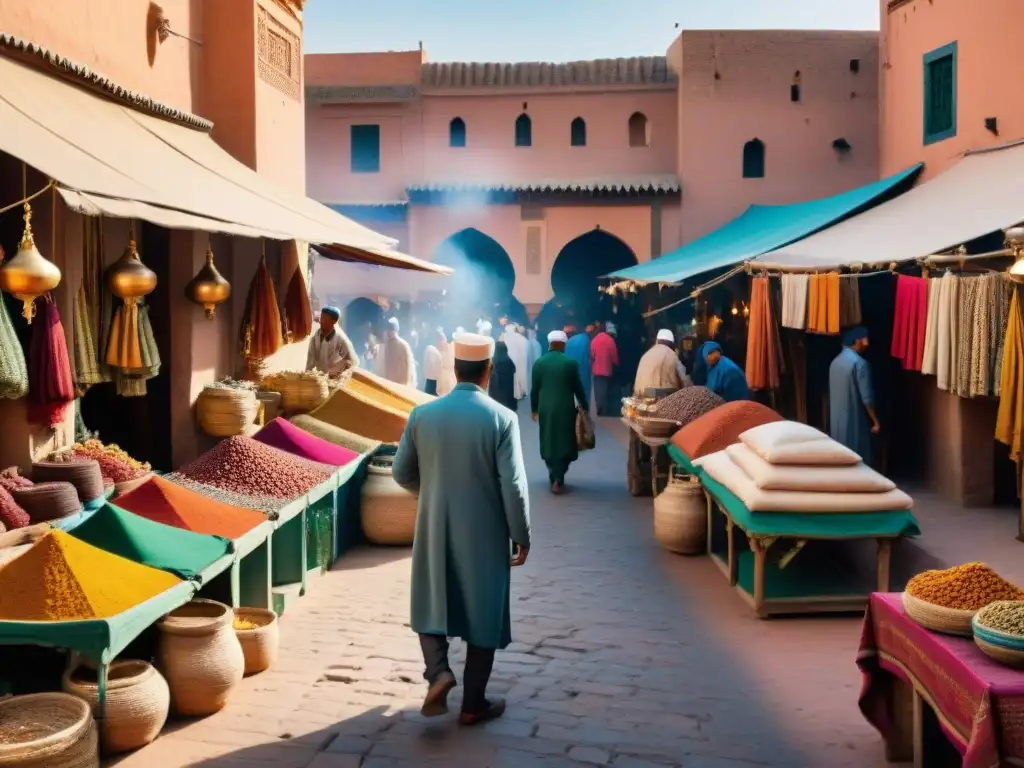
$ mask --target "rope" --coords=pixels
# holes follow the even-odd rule
[[[0,215],[1,215],[9,211],[22,206],[26,203],[30,202],[44,194],[52,188],[56,188],[56,183],[51,180],[42,188],[36,192],[0,209]]]

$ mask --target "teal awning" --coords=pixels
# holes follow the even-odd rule
[[[609,274],[609,278],[642,282],[678,283],[698,274],[735,265],[804,238],[871,207],[886,198],[900,194],[910,188],[923,166],[919,164],[907,170],[877,182],[830,197],[787,205],[752,205],[742,214],[720,228],[669,253],[647,262]]]

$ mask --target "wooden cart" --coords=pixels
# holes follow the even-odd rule
[[[630,429],[630,438],[627,462],[627,486],[631,495],[637,497],[652,495],[656,497],[667,484],[669,468],[671,461],[666,449],[671,438],[654,438],[645,436],[639,429],[636,421],[622,416],[622,422]]]

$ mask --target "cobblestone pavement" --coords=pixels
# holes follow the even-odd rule
[[[408,628],[409,550],[364,549],[346,556],[332,572],[321,577],[282,620],[282,654],[274,669],[245,681],[225,711],[205,720],[173,724],[155,744],[121,761],[122,768],[177,766],[281,768],[392,768],[399,766],[464,766],[468,768],[614,766],[618,768],[750,768],[754,766],[864,768],[884,765],[878,735],[863,721],[855,704],[860,680],[854,662],[859,629],[858,619],[756,620],[709,561],[667,555],[653,542],[650,499],[631,499],[624,489],[625,451],[610,422],[598,429],[598,449],[583,456],[570,470],[571,495],[551,497],[536,449],[536,428],[527,420],[522,434],[530,475],[535,546],[527,566],[515,572],[513,582],[513,646],[498,655],[490,691],[509,700],[507,716],[478,730],[458,727],[453,715],[428,722],[417,714],[424,688],[417,640]]]

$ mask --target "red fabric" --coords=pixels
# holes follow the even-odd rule
[[[897,279],[891,352],[892,356],[900,360],[903,368],[907,370],[922,371],[928,300],[928,279],[901,275]]]
[[[591,346],[592,375],[606,377],[612,377],[615,366],[619,365],[619,360],[616,342],[610,334],[602,331],[593,338]]]
[[[347,448],[334,444],[308,433],[284,419],[276,418],[253,435],[254,439],[265,444],[312,461],[342,467],[358,457],[357,453]]]
[[[70,362],[64,331],[57,308],[51,300],[44,298],[36,301],[37,313],[33,321],[28,360],[29,385],[28,402],[28,415],[31,423],[54,427],[62,422],[68,408],[74,402],[75,394]]]

